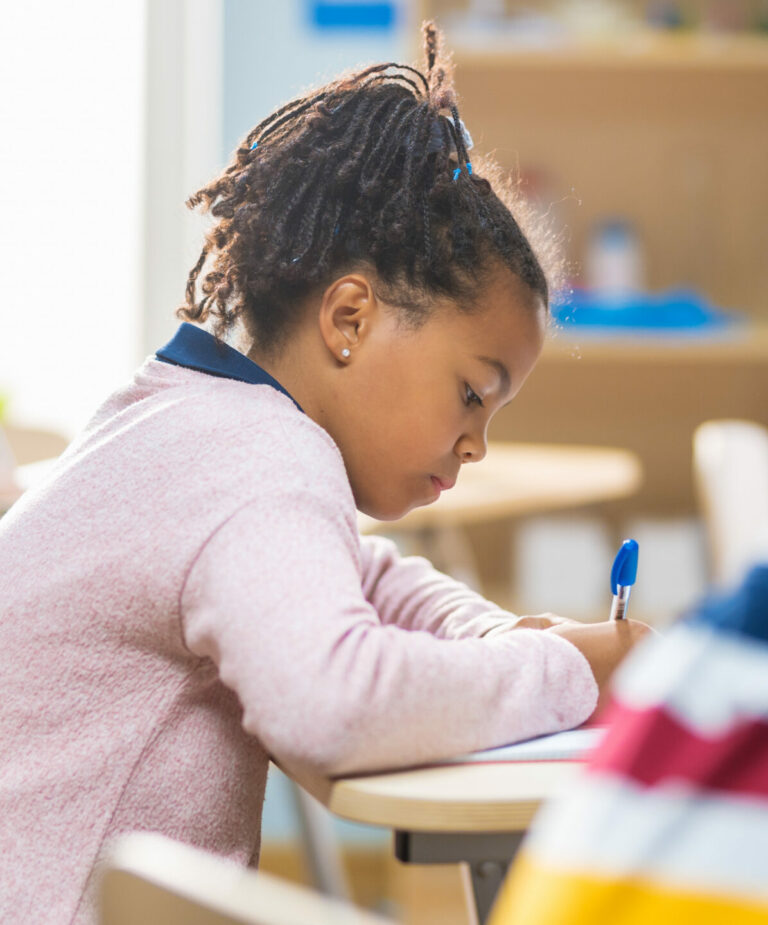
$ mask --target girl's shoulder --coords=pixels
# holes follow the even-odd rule
[[[272,475],[285,484],[293,477],[304,483],[310,477],[314,482],[321,471],[323,481],[337,490],[350,491],[341,454],[329,434],[298,408],[291,398],[268,385],[257,385],[214,376],[150,359],[139,369],[123,395],[114,394],[110,417],[115,424],[120,419],[134,418],[141,431],[179,459],[186,458],[194,464],[237,480]]]
[[[295,452],[328,455],[341,462],[339,451],[329,434],[302,411],[291,398],[268,385],[258,385],[186,371],[197,377],[193,382],[185,383],[166,396],[175,413],[199,438],[201,425],[211,437],[241,442],[264,441],[293,447]]]

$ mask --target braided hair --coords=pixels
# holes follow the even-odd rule
[[[297,318],[297,304],[344,272],[363,267],[374,270],[374,288],[415,327],[425,321],[436,298],[448,297],[463,311],[471,311],[491,262],[503,263],[548,304],[548,283],[538,258],[512,213],[513,187],[482,177],[499,173],[492,163],[469,162],[469,139],[461,122],[447,64],[440,62],[440,36],[432,22],[424,24],[427,73],[403,64],[385,63],[346,75],[279,108],[249,132],[222,175],[188,199],[190,209],[201,205],[217,219],[208,231],[202,253],[188,276],[185,302],[176,313],[183,320],[203,322],[212,314],[215,334],[220,337],[241,317],[264,350],[276,348]],[[197,298],[198,277],[209,258],[209,268],[200,282],[202,297]]]

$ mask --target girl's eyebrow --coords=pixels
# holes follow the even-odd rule
[[[499,360],[485,356],[476,356],[477,359],[491,366],[495,370],[499,377],[501,382],[501,386],[500,393],[505,394],[510,390],[510,375],[505,365]]]

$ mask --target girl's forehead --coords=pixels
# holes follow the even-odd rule
[[[490,298],[470,312],[463,312],[456,307],[446,308],[434,314],[422,329],[421,336],[427,339],[423,352],[454,362],[480,364],[506,385],[513,384],[518,370],[529,369],[535,361],[542,347],[546,327],[546,314],[540,299],[532,297],[527,300],[511,300],[507,298]]]
[[[547,310],[542,298],[512,273],[491,279],[476,295],[469,311],[454,303],[447,304],[442,314],[443,325],[460,331],[468,343],[499,340],[500,344],[509,339],[529,338],[538,341],[543,339],[547,321]]]

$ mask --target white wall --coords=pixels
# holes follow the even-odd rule
[[[174,312],[183,300],[188,271],[198,259],[208,218],[186,209],[185,199],[219,173],[223,166],[221,137],[222,109],[223,6],[221,0],[148,0],[145,104],[146,134],[144,173],[145,205],[142,230],[142,357],[152,353],[167,341],[179,323]]]
[[[64,4],[27,0],[3,6],[0,16],[4,52],[0,57],[0,186],[0,270],[3,282],[0,303],[0,391],[10,396],[9,416],[15,420],[71,432],[79,426],[104,394],[127,376],[137,360],[139,337],[138,294],[140,194],[143,135],[142,115],[144,4],[74,0]]]
[[[416,5],[412,0],[390,0],[396,14],[393,27],[385,29],[318,29],[313,24],[313,0],[282,0],[278,4],[266,0],[224,0],[224,72],[223,153],[226,159],[242,137],[273,110],[311,86],[320,84],[337,76],[341,71],[361,65],[393,60],[409,62],[411,47],[419,47]]]
[[[110,391],[127,379],[144,357],[166,341],[178,323],[173,312],[183,299],[186,276],[201,247],[205,220],[187,211],[184,199],[221,169],[221,100],[222,8],[220,0],[72,0],[64,5],[49,0],[29,0],[2,7],[0,29],[5,41],[0,63],[0,196],[4,214],[0,229],[0,269],[4,283],[0,311],[0,394],[9,396],[8,418],[14,422],[74,434]]]
[[[0,306],[0,398],[9,397],[7,415],[13,422],[75,434],[106,394],[127,379],[145,356],[166,341],[178,323],[173,312],[183,299],[186,276],[200,252],[206,219],[187,211],[183,201],[221,169],[238,138],[273,108],[307,86],[360,63],[407,58],[415,28],[407,0],[392,0],[398,12],[397,28],[379,31],[318,30],[312,27],[312,0],[82,0],[28,0],[2,6],[0,32],[5,40],[0,63],[0,270],[4,284]]]

